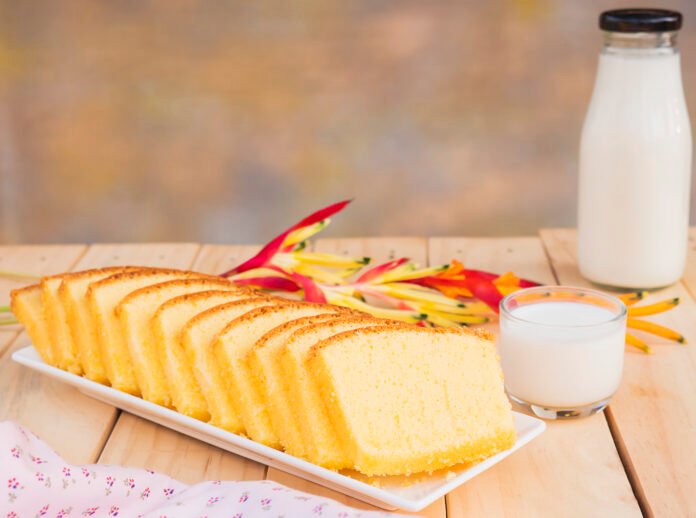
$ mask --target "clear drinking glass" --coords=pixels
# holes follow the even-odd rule
[[[514,401],[526,407],[538,416],[548,419],[556,419],[591,415],[604,409],[618,387],[622,374],[627,312],[625,304],[618,298],[595,290],[559,286],[553,287],[543,286],[516,291],[503,299],[500,305],[500,328],[498,343],[508,396]]]

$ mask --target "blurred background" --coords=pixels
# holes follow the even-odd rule
[[[312,0],[294,2],[90,0],[36,1],[0,0],[0,242],[180,241],[262,243],[305,214],[334,201],[355,197],[355,203],[334,220],[332,235],[499,235],[534,234],[539,227],[575,225],[577,150],[581,126],[592,89],[601,37],[596,21],[600,10],[637,5],[633,2],[557,0],[422,1]],[[696,115],[696,1],[640,2],[683,11],[686,22],[680,37],[687,102]]]

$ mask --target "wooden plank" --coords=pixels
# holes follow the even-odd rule
[[[147,468],[170,476],[185,483],[193,484],[206,480],[256,480],[264,478],[265,466],[247,460],[200,441],[127,413],[122,413],[99,459],[100,463]]]
[[[21,326],[13,326],[13,329],[5,329],[0,336],[0,404],[0,420],[13,420],[43,435],[51,446],[63,452],[70,452],[74,438],[82,423],[90,418],[81,412],[79,418],[48,434],[49,424],[53,420],[53,426],[60,421],[59,416],[64,409],[63,396],[71,391],[68,387],[55,386],[55,391],[48,392],[44,390],[50,384],[40,376],[35,375],[12,361],[10,355],[17,349],[25,346],[30,342],[25,332],[20,334]],[[21,272],[39,276],[69,270],[86,250],[84,245],[33,245],[29,246],[0,246],[0,270]],[[0,283],[0,304],[9,304],[9,290],[31,283],[31,279],[23,280],[14,280],[1,278]]]
[[[686,266],[682,281],[693,297],[696,297],[696,227],[692,227],[689,231],[688,253]]]
[[[372,263],[373,264],[404,256],[409,257],[423,266],[427,264],[427,241],[422,238],[345,238],[343,239],[320,239],[315,242],[314,250],[318,252],[326,252],[352,256],[368,256],[373,258]],[[354,507],[365,509],[376,509],[374,507],[337,492],[273,468],[268,468],[267,478],[302,491],[328,497]],[[434,517],[446,517],[445,500],[443,498],[417,514],[421,516]]]
[[[120,244],[96,244],[91,246],[76,266],[76,270],[108,266],[127,265],[157,267],[178,268],[182,269],[189,268],[200,250],[200,245],[195,243],[124,243]]]
[[[655,350],[655,355],[646,355],[631,348],[627,350],[621,387],[609,406],[607,414],[636,492],[647,514],[657,516],[696,516],[696,499],[693,494],[696,483],[696,466],[693,453],[696,449],[696,353],[693,345],[684,346],[642,333],[642,336]],[[574,230],[564,229],[542,230],[541,236],[560,282],[571,285],[586,286],[591,285],[580,276],[576,261],[576,236]],[[683,283],[678,283],[670,287],[656,291],[650,296],[650,300],[680,297],[683,303],[675,310],[648,319],[681,331],[692,344],[696,339],[696,304]],[[689,282],[693,283],[694,263],[691,263]]]
[[[251,461],[132,415],[123,413],[120,417],[99,459],[101,463],[118,464],[142,467],[161,472],[187,483],[195,483],[206,480],[217,479],[240,480],[258,480],[264,478],[266,469],[264,465]],[[195,260],[184,266],[208,273],[221,273],[233,267],[252,255],[259,249],[255,246],[204,245],[200,250]]]
[[[583,420],[560,422],[547,422],[548,428],[542,435],[501,463],[451,493],[447,497],[448,517],[481,516],[639,516],[640,512],[605,420],[601,414]],[[434,238],[430,240],[429,255],[431,263],[444,263],[454,258],[462,260],[468,267],[500,272],[512,271],[521,276],[544,283],[554,283],[554,278],[539,238],[524,238],[481,239],[457,238]]]
[[[17,337],[20,333],[21,327],[16,325],[8,326],[0,330],[0,357],[4,352]]]
[[[221,274],[240,264],[250,258],[259,251],[260,246],[254,245],[213,245],[207,244],[202,246],[200,253],[194,265],[195,269],[206,273],[215,274]]]
[[[361,257],[366,256],[372,259],[370,265],[374,266],[382,262],[402,257],[407,257],[421,266],[426,266],[428,262],[427,239],[418,237],[404,237],[380,238],[349,238],[317,239],[314,243],[313,251],[324,252],[347,256]]]
[[[11,361],[9,356],[12,351],[28,344],[28,337],[23,333],[3,357],[0,366],[0,393],[6,403],[1,413],[6,418],[16,420],[44,439],[71,463],[93,463],[98,457],[117,417],[117,411],[112,407],[90,398],[73,389],[39,374],[27,370]],[[191,264],[199,248],[197,244],[127,244],[123,245],[96,245],[89,247],[76,264],[72,265],[79,254],[75,254],[72,263],[55,264],[51,273],[69,270],[78,270],[101,266],[124,264],[177,267],[182,268]]]

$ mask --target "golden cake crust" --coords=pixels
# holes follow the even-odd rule
[[[202,280],[212,285],[218,285],[222,287],[233,287],[237,289],[233,290],[227,290],[228,293],[232,292],[249,294],[249,296],[257,296],[255,290],[239,285],[234,284],[233,282],[217,276],[204,276],[200,278],[194,277],[165,281],[137,289],[124,297],[116,308],[117,314],[122,306],[127,305],[133,300],[143,295],[157,292],[165,288],[176,286],[184,287],[198,284]],[[214,287],[203,291],[215,291]]]
[[[170,307],[186,302],[194,302],[198,300],[203,300],[209,296],[209,291],[187,294],[178,296],[162,304],[158,309],[155,316],[161,312],[165,311]],[[281,301],[286,301],[287,299],[268,294],[259,290],[252,289],[250,289],[250,294],[249,298],[259,298],[264,297],[272,299],[277,299]],[[217,293],[217,290],[209,290],[215,293]],[[241,301],[233,301],[232,303]]]
[[[301,326],[311,325],[315,323],[322,322],[326,320],[325,316],[333,313],[328,309],[326,314],[309,316],[291,320],[274,328],[266,334],[253,345],[253,350],[263,349],[267,343],[273,340],[278,336],[281,335],[291,328]],[[364,313],[347,308],[342,307],[329,304],[303,303],[304,304],[312,304],[320,306],[329,306],[336,309],[336,314],[335,318],[348,318],[348,315],[356,315],[352,318],[364,317],[362,318],[374,318]]]
[[[194,317],[184,326],[182,334],[189,328],[195,326],[200,322],[209,318],[216,313],[224,313],[227,308],[241,306],[247,303],[249,299],[243,299],[219,305],[209,309],[205,310]],[[251,297],[255,299],[258,298],[262,299],[266,297]],[[261,308],[256,308],[248,312],[254,311]],[[270,298],[276,298],[274,297],[267,297]]]
[[[483,342],[488,342],[490,346],[494,346],[492,335],[486,331],[464,327],[450,328],[428,328],[407,324],[403,324],[399,327],[409,329],[416,333],[433,334],[459,334],[477,338]],[[312,359],[320,349],[331,346],[333,344],[340,341],[343,336],[350,335],[355,336],[359,335],[376,334],[395,327],[385,325],[353,330],[340,333],[322,341],[313,346],[308,356],[308,360]]]
[[[327,315],[323,314],[321,315],[315,315],[303,317],[289,321],[274,328],[268,332],[254,345],[254,349],[261,349],[269,342],[291,329],[295,327],[302,327],[326,320]],[[330,319],[334,315],[329,314],[328,313]],[[340,318],[339,315],[333,318]]]
[[[91,284],[88,291],[94,291],[95,287],[107,286],[113,284],[117,284],[125,280],[131,280],[146,277],[152,274],[164,274],[181,275],[185,277],[208,278],[215,279],[220,278],[213,275],[190,271],[176,269],[154,268],[145,268],[135,271],[129,271],[118,273]]]
[[[276,306],[265,306],[253,310],[231,321],[222,331],[219,335],[224,335],[236,326],[250,322],[263,315],[275,312],[277,308]],[[298,302],[287,299],[281,299],[285,308],[297,309],[306,308],[312,308],[329,313],[335,313],[340,314],[346,309],[341,307],[329,304],[314,303],[306,302]]]
[[[20,296],[25,293],[28,293],[35,290],[40,290],[40,284],[33,284],[23,287],[10,290],[10,295],[11,301],[10,305],[15,302],[16,298]]]
[[[130,271],[155,270],[159,270],[156,268],[133,266],[113,266],[107,267],[90,269],[73,272],[69,272],[46,277],[48,278],[53,277],[59,277],[62,279],[73,279],[77,280],[83,278],[87,278],[96,275],[102,275],[113,274],[113,275]]]

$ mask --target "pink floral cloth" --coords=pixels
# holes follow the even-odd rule
[[[239,482],[208,481],[189,486],[164,475],[147,470],[104,465],[75,466],[68,464],[36,436],[14,423],[7,421],[0,424],[0,518],[69,517],[120,517],[211,518],[215,517],[236,518],[265,517],[338,517],[343,518],[393,516],[385,512],[359,511],[329,499],[300,492],[270,481]]]

